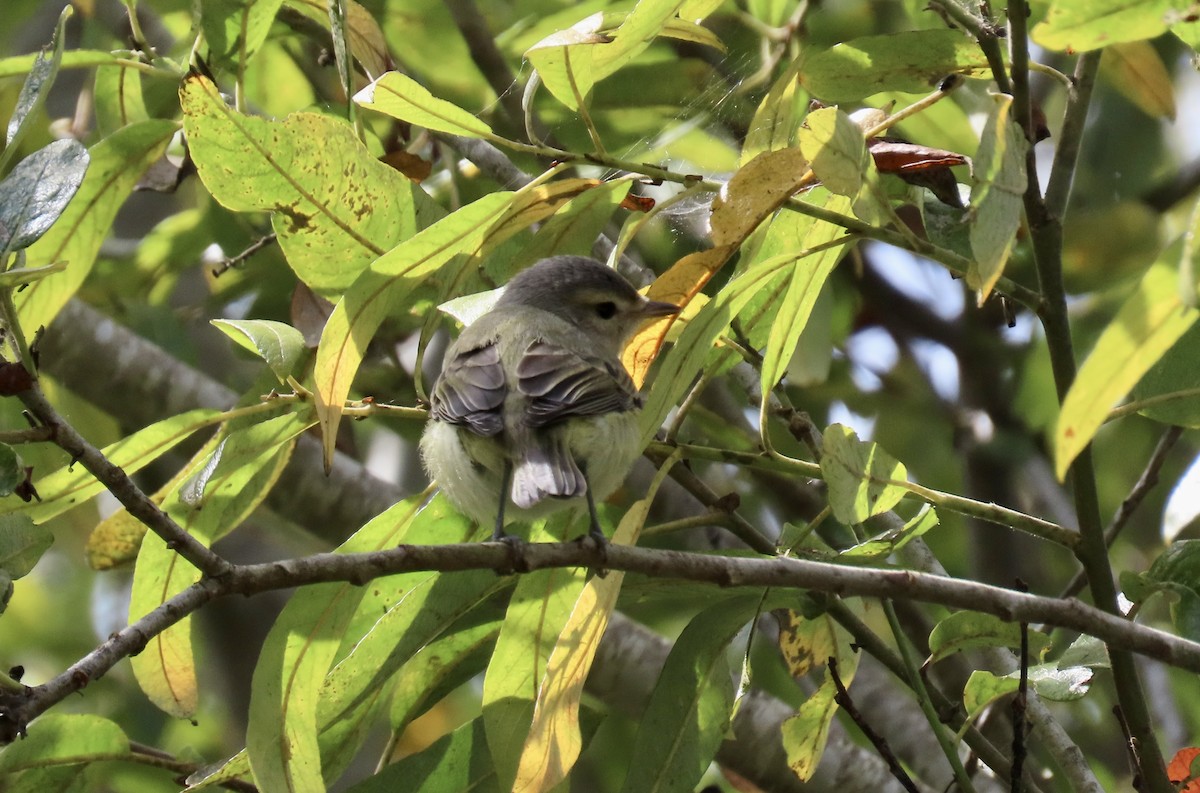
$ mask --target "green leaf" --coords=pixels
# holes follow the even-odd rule
[[[53,534],[43,526],[34,525],[27,515],[0,515],[0,569],[4,570],[11,579],[18,579],[29,573],[52,544],[54,539]]]
[[[870,161],[866,148],[862,129],[847,115],[834,106],[810,112],[798,132],[798,143],[813,172],[827,189],[836,194],[852,198],[856,197],[864,184],[864,176]]]
[[[111,135],[120,129],[149,119],[150,117],[144,102],[140,72],[134,69],[112,65],[97,67],[94,85],[95,116],[97,127],[103,135]]]
[[[311,410],[283,415],[233,430],[211,454],[200,454],[189,468],[204,471],[206,481],[195,499],[187,499],[186,487],[173,490],[163,501],[160,507],[193,537],[208,546],[238,527],[263,500],[289,461],[296,437],[312,425]],[[189,616],[149,639],[145,650],[130,660],[140,687],[157,707],[177,718],[192,718],[199,700],[191,638],[191,621]],[[142,542],[135,569],[130,602],[130,621],[137,620],[200,579],[200,573],[157,536],[149,533]]]
[[[89,273],[117,213],[146,168],[161,157],[177,127],[172,121],[152,120],[130,126],[98,142],[89,150],[90,166],[75,196],[52,228],[26,251],[27,265],[31,268],[65,261],[70,264],[63,272],[38,280],[13,297],[28,337],[39,327],[48,325],[65,303],[74,295]]]
[[[924,505],[920,512],[899,529],[891,530],[838,553],[838,560],[851,563],[880,561],[886,558],[913,539],[922,535],[937,525],[939,521],[936,511],[930,505]]]
[[[351,53],[371,80],[396,67],[389,53],[386,39],[376,20],[366,8],[355,0],[345,0],[346,19],[344,23],[345,37]],[[329,11],[329,0],[284,0],[284,5],[287,9],[294,10],[332,35],[332,23]],[[409,18],[409,23],[416,21]]]
[[[807,96],[800,88],[797,78],[804,63],[803,59],[797,58],[792,61],[787,70],[776,79],[769,91],[757,107],[747,133],[739,160],[739,165],[745,164],[762,152],[783,149],[792,145],[800,122],[807,111]]]
[[[15,781],[12,776],[20,772],[63,766],[82,766],[95,761],[129,754],[129,741],[119,726],[110,720],[92,715],[50,713],[39,718],[29,727],[28,736],[7,746],[0,754],[0,787],[7,790]]]
[[[1180,394],[1180,398],[1173,399],[1148,406],[1140,410],[1140,414],[1160,423],[1195,428],[1200,427],[1200,368],[1194,364],[1200,357],[1200,325],[1193,325],[1162,356],[1138,382],[1132,392],[1132,400],[1140,401]]]
[[[414,720],[445,695],[485,669],[501,628],[501,619],[483,619],[476,624],[460,628],[426,645],[401,667],[394,681],[394,692],[389,707],[389,722],[393,731],[400,733]]]
[[[17,151],[20,140],[30,127],[26,122],[44,106],[61,64],[65,42],[64,32],[67,21],[73,14],[73,6],[67,5],[62,9],[51,41],[47,48],[51,55],[46,58],[46,50],[37,53],[19,94],[6,130],[5,147],[0,154],[0,171],[3,171],[10,155]]]
[[[1030,35],[1037,44],[1051,50],[1082,52],[1100,48],[1116,43],[1154,38],[1166,31],[1173,18],[1181,17],[1190,4],[1185,0],[1055,0],[1047,12],[1044,20],[1033,27]]]
[[[83,182],[89,161],[88,151],[75,139],[66,139],[53,142],[22,160],[0,183],[0,260],[12,251],[27,248],[44,235],[63,213]]]
[[[754,618],[761,598],[751,597],[725,602],[701,612],[688,624],[673,646],[641,718],[623,790],[632,793],[647,791],[692,791],[699,782],[729,729],[734,701],[734,687],[725,651],[741,627]]]
[[[811,779],[823,754],[828,738],[829,727],[838,708],[834,698],[836,694],[835,685],[826,671],[825,678],[820,686],[782,726],[782,739],[790,768],[803,782]]]
[[[343,405],[369,343],[384,318],[399,308],[393,302],[411,293],[414,288],[459,253],[472,252],[482,243],[491,225],[511,203],[513,193],[497,192],[488,195],[442,219],[395,247],[370,265],[351,285],[326,322],[317,351],[315,369],[315,390],[325,452],[326,467],[330,465]]]
[[[361,106],[435,131],[475,138],[495,139],[495,135],[490,126],[475,115],[447,101],[435,97],[425,88],[407,75],[393,71],[385,74],[356,93],[353,100]]]
[[[12,496],[15,490],[26,478],[26,470],[20,457],[11,445],[0,443],[0,497]]]
[[[1180,635],[1193,641],[1200,640],[1200,540],[1183,540],[1172,543],[1152,564],[1148,571],[1137,576],[1121,576],[1122,589],[1134,602],[1141,603],[1155,593],[1161,592],[1167,595],[1171,603],[1171,614],[1176,629]]]
[[[179,93],[189,148],[202,180],[217,201],[234,211],[270,210],[272,224],[290,266],[309,287],[327,297],[348,287],[377,257],[416,232],[413,190],[418,188],[398,172],[371,156],[348,125],[332,117],[310,113],[295,113],[279,123],[241,114],[226,105],[214,83],[194,73],[186,79]]]
[[[1184,306],[1179,295],[1177,275],[1173,269],[1160,261],[1154,265],[1138,283],[1108,327],[1102,332],[1089,356],[1084,362],[1063,402],[1055,432],[1054,453],[1057,477],[1063,479],[1072,461],[1087,446],[1106,419],[1109,411],[1195,322],[1200,312]]]
[[[771,324],[761,372],[761,382],[764,404],[770,397],[770,392],[783,377],[826,281],[840,260],[845,244],[830,247],[796,259],[792,265],[787,290]],[[809,223],[800,243],[799,251],[803,254],[845,236],[845,230],[831,223],[818,221]],[[850,199],[835,195],[826,202],[825,209],[844,214],[850,208]]]
[[[229,320],[217,319],[210,322],[244,348],[262,357],[282,384],[294,372],[297,365],[308,352],[302,332],[284,323],[271,320]]]
[[[120,467],[128,474],[135,473],[199,430],[212,426],[222,420],[223,411],[201,408],[166,419],[139,430],[102,450],[111,463]],[[18,503],[5,504],[9,509],[0,509],[0,513],[16,511],[27,512],[35,522],[42,523],[85,501],[105,489],[87,470],[78,464],[65,466],[36,483],[43,502],[26,505]]]
[[[935,626],[929,637],[930,656],[924,664],[928,665],[944,659],[956,653],[983,647],[996,647],[1021,648],[1021,626],[1017,623],[1003,621],[994,615],[975,612],[963,611],[957,612],[942,620]],[[1030,629],[1028,633],[1030,658],[1040,658],[1050,646],[1049,637],[1042,632]]]
[[[800,82],[809,92],[827,103],[853,102],[883,91],[932,92],[949,74],[980,75],[990,73],[986,59],[975,42],[957,30],[923,30],[862,37],[844,42],[808,58],[800,74]]]
[[[993,94],[994,105],[982,133],[980,146],[974,161],[974,184],[971,197],[970,240],[973,257],[966,279],[969,287],[978,291],[981,306],[1001,275],[1009,257],[1020,223],[1026,184],[1025,161],[1028,142],[1020,128],[1010,117],[1012,97],[1005,94]]]
[[[317,720],[322,688],[338,650],[369,590],[343,581],[302,588],[289,600],[263,645],[254,674],[247,739],[248,754],[259,786],[273,789],[323,789],[318,730],[331,720]],[[401,542],[428,541],[432,526],[440,525],[451,530],[445,540],[455,540],[454,517],[441,502],[435,501],[422,510],[422,496],[416,496],[396,504],[366,524],[338,549],[338,553],[370,552],[392,547]],[[375,587],[402,601],[404,588],[417,573],[375,581]],[[297,788],[287,787],[295,781]]]
[[[283,0],[200,0],[200,23],[212,62],[220,63],[234,60],[242,70],[265,41]]]
[[[536,571],[521,577],[514,592],[484,680],[483,693],[483,718],[490,752],[494,759],[501,787],[511,789],[517,774],[519,760],[533,719],[536,698],[546,671],[547,661],[583,589],[587,571],[580,568]]]
[[[411,790],[415,793],[438,793],[456,791],[475,793],[499,793],[502,789],[496,777],[493,760],[488,751],[482,719],[476,719],[440,739],[423,751],[409,756],[387,766],[375,775],[349,789],[346,793],[394,793],[400,790]]]
[[[554,96],[571,110],[578,110],[596,83],[613,74],[646,49],[656,36],[661,34],[683,4],[683,0],[640,0],[618,28],[608,36],[606,15],[599,13],[591,15],[569,29],[555,33],[532,46],[525,55],[536,70],[542,82]]]
[[[906,468],[875,443],[860,441],[852,430],[840,424],[832,424],[823,433],[823,452],[821,467],[828,489],[829,503],[835,517],[845,524],[861,523],[868,518],[890,510],[900,501],[906,492],[904,487],[893,483],[907,481]]]
[[[116,64],[120,56],[109,51],[79,49],[67,51],[63,53],[59,69],[89,68],[99,66]],[[33,70],[38,58],[38,54],[29,54],[0,59],[0,79],[29,74]]]
[[[1059,702],[1073,701],[1085,697],[1095,673],[1091,668],[1075,666],[1061,669],[1052,664],[1041,664],[1028,667],[1028,686],[1044,699]],[[1019,689],[1019,672],[1015,671],[1007,675],[1001,676],[982,670],[975,670],[970,676],[963,691],[963,705],[967,715],[966,722],[960,732],[964,732],[982,713],[989,705]]]

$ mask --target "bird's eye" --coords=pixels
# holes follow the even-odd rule
[[[616,315],[617,307],[615,303],[611,301],[604,301],[596,305],[595,309],[598,316],[603,319],[609,319]]]

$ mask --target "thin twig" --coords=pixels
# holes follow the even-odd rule
[[[855,705],[837,671],[837,658],[830,656],[827,662],[829,673],[836,689],[835,700],[845,713],[859,728],[887,765],[890,771],[904,789],[913,793],[919,793],[919,789],[902,766],[885,739],[873,729]]]
[[[1144,499],[1158,483],[1161,470],[1170,451],[1182,435],[1184,428],[1173,426],[1168,428],[1160,438],[1140,477],[1116,511],[1105,530],[1105,540],[1107,547],[1111,548],[1114,542]],[[1062,597],[1072,597],[1078,594],[1088,582],[1085,571],[1079,570],[1064,589]]]
[[[122,469],[111,462],[94,446],[61,417],[45,397],[38,385],[17,395],[29,412],[45,427],[53,432],[53,442],[69,454],[72,460],[78,462],[111,492],[130,514],[144,524],[206,576],[219,576],[231,570],[231,565],[194,538],[153,502],[129,477]]]
[[[211,274],[215,278],[220,276],[228,270],[239,266],[259,251],[268,246],[275,243],[277,239],[277,234],[273,232],[262,237],[234,256],[226,258],[212,268]]]
[[[1011,704],[1012,727],[1013,731],[1012,746],[1012,774],[1010,780],[1010,793],[1022,793],[1022,773],[1027,752],[1025,727],[1028,698],[1029,636],[1029,626],[1027,622],[1020,622],[1019,682],[1018,691]],[[1028,588],[1023,582],[1017,581],[1017,591],[1027,592]]]

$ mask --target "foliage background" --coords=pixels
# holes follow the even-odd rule
[[[976,308],[973,293],[939,266],[876,242],[858,244],[832,275],[803,334],[780,393],[820,427],[842,421],[905,463],[910,478],[928,487],[1075,525],[1070,497],[1054,479],[1054,429],[1059,407],[1044,339],[1032,313],[991,300]],[[134,192],[124,203],[74,304],[51,327],[42,352],[50,401],[93,443],[101,447],[182,408],[157,388],[152,368],[125,380],[87,306],[240,394],[258,395],[273,386],[260,361],[243,353],[208,322],[215,318],[276,319],[312,330],[309,299],[277,245],[214,277],[213,266],[251,246],[271,229],[265,214],[227,210],[192,175],[172,194]],[[1082,359],[1150,264],[1190,227],[1199,149],[1194,143],[1197,79],[1187,38],[1165,33],[1139,49],[1132,70],[1121,71],[1121,55],[1105,55],[1074,183],[1062,251],[1074,346]],[[793,56],[875,33],[946,27],[923,3],[844,2],[810,7],[756,0],[721,4],[706,22],[729,50],[664,39],[597,87],[590,106],[600,139],[620,159],[721,180],[734,172],[757,105]],[[242,747],[256,653],[285,597],[276,594],[204,608],[197,625],[200,708],[190,721],[170,718],[145,701],[125,664],[56,709],[102,715],[120,724],[132,739],[193,762],[212,762]],[[53,519],[54,547],[19,585],[0,622],[4,664],[23,664],[27,682],[49,679],[127,621],[129,570],[92,572],[82,561],[89,532],[114,504],[101,497]],[[466,2],[364,1],[402,69],[434,94],[488,120],[501,135],[522,139],[523,128],[510,115],[520,90],[496,93],[497,72],[482,72],[453,16]],[[948,511],[939,511],[940,526],[924,538],[952,576],[1009,586],[1019,577],[1036,593],[1056,595],[1077,568],[1068,550]],[[347,103],[319,34],[278,21],[245,71],[241,102],[254,113],[279,119],[302,109],[344,118]],[[216,549],[237,561],[267,560],[331,547],[374,512],[305,511],[295,490],[278,494]],[[741,513],[769,535],[819,514],[826,495],[803,479],[697,461],[695,470],[715,493],[737,492]],[[414,452],[419,421],[375,417],[342,425],[338,446],[394,488],[358,482],[376,498],[419,492],[425,483]],[[423,187],[444,210],[463,206],[502,187],[446,146],[375,115],[366,116],[366,146],[378,156],[401,140],[433,166]],[[382,326],[354,383],[354,394],[412,406],[418,332],[435,294]],[[527,0],[476,5],[515,78],[528,78],[527,48],[606,4]],[[1135,415],[1107,425],[1095,438],[1100,513],[1111,516],[1133,487],[1164,431],[1163,423]],[[88,68],[64,68],[22,156],[66,133],[91,145],[116,131]],[[1111,550],[1114,570],[1144,572],[1163,550],[1163,504],[1197,453],[1195,433],[1186,433],[1165,458],[1159,479]],[[685,438],[712,447],[755,449],[758,414],[752,385],[723,373],[692,412]],[[1110,686],[1100,684],[1080,703],[1056,710],[1105,788],[1119,789],[1129,776],[1120,732],[1112,722]],[[914,143],[975,156],[991,84],[979,78],[898,129]],[[630,255],[654,274],[706,245],[709,194],[700,193],[661,213],[638,234]],[[1147,697],[1167,757],[1200,734],[1197,676],[1156,664],[1141,664]],[[628,756],[637,721],[589,700],[585,719],[600,725],[572,784],[578,789],[617,790],[622,777],[605,758]],[[122,3],[81,2],[67,29],[67,49],[120,50],[130,41]],[[49,41],[63,2],[8,0],[0,49],[5,56],[31,52]],[[141,3],[144,34],[160,53],[186,65],[194,21],[191,1]],[[698,607],[648,582],[626,582],[625,612],[667,635],[677,635]],[[478,682],[464,684],[399,737],[399,752],[414,751],[479,714]],[[535,108],[543,131],[569,152],[593,147],[580,118],[541,91]],[[764,641],[756,651],[755,684],[797,708],[813,685],[796,686]],[[179,789],[161,770],[114,762],[94,772],[108,790]],[[1059,136],[1066,91],[1040,74],[1031,86],[1053,135],[1036,149],[1044,175]],[[152,118],[179,118],[178,76],[164,70],[141,79],[146,109]],[[714,522],[701,530],[647,536],[644,545],[710,550],[737,544]],[[198,447],[184,445],[137,475],[145,491],[156,492]],[[697,512],[689,494],[669,482],[649,523],[671,521]],[[528,236],[504,246],[467,292],[502,282]],[[1004,276],[1032,288],[1037,282],[1027,235],[1019,236]],[[37,477],[64,464],[65,454],[42,444],[19,450]],[[1191,331],[1166,367],[1195,381],[1197,332]],[[915,641],[946,611],[903,608]],[[0,116],[8,118],[24,77],[16,71],[0,82]],[[387,737],[381,729],[347,779],[368,775]],[[1068,73],[1075,59],[1065,53],[1035,49],[1034,59]],[[25,427],[16,399],[0,402],[5,428]],[[446,339],[436,335],[423,362],[428,383]],[[771,435],[782,453],[803,457],[802,445],[777,430]],[[227,88],[237,60],[207,53]],[[870,96],[869,106],[914,101],[922,92]],[[646,463],[619,505],[640,497],[651,470]],[[1150,601],[1142,619],[1170,625],[1163,601]],[[530,174],[546,167],[527,153],[512,158]],[[715,295],[729,279],[728,266],[705,291]],[[663,201],[677,189],[668,185],[643,191]],[[1147,76],[1145,62],[1157,58],[1166,76]],[[1171,378],[1153,394],[1185,386]],[[964,666],[946,676],[961,686]],[[624,211],[606,229],[614,237]],[[1047,12],[1035,3],[1033,24]]]

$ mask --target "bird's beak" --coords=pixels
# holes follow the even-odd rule
[[[641,307],[640,312],[644,319],[649,319],[673,315],[679,312],[681,308],[675,304],[661,301],[655,301],[647,300]]]

